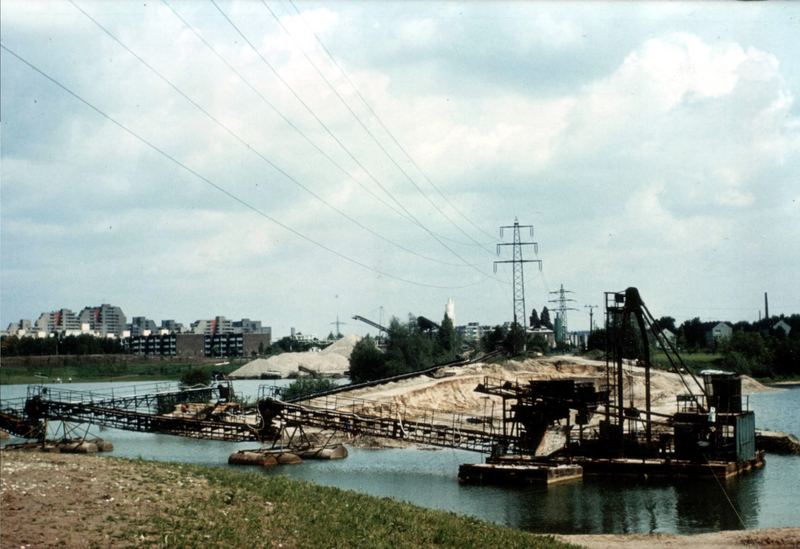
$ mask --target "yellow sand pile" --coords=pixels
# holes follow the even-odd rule
[[[378,401],[399,406],[412,413],[418,407],[420,416],[427,410],[449,411],[478,416],[490,413],[494,398],[474,391],[475,387],[487,378],[524,382],[537,379],[592,378],[605,381],[605,363],[572,356],[557,356],[519,361],[508,361],[503,364],[476,364],[463,367],[444,368],[439,372],[443,376],[436,378],[419,376],[374,387],[351,391],[339,396]],[[672,414],[676,409],[676,394],[687,393],[686,388],[677,374],[655,369],[651,369],[651,386],[653,410]],[[626,386],[633,380],[634,405],[644,408],[644,369],[634,366],[625,366]],[[749,377],[743,376],[742,390],[746,393],[772,390]],[[685,380],[696,395],[700,391],[687,375]],[[499,399],[494,403],[499,411]],[[630,392],[626,387],[626,401]]]

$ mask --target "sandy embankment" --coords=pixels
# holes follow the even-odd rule
[[[585,378],[596,379],[599,383],[605,381],[605,363],[572,356],[557,356],[519,361],[510,360],[503,364],[485,364],[481,363],[460,367],[445,367],[437,372],[437,377],[419,376],[377,386],[340,393],[341,402],[348,398],[369,400],[385,410],[392,406],[403,409],[409,419],[422,416],[432,410],[457,413],[467,417],[479,417],[491,414],[493,404],[496,415],[500,413],[500,399],[476,392],[475,387],[486,379],[525,383],[530,380],[540,380],[574,378]],[[651,372],[651,390],[653,411],[673,414],[677,407],[676,395],[686,392],[686,386],[679,375],[654,368]],[[645,373],[643,368],[628,365],[625,369],[625,383],[628,388],[633,381],[633,404],[643,410],[645,402],[644,378]],[[743,393],[778,390],[766,386],[747,376],[743,376]],[[684,379],[695,394],[700,391],[689,376]],[[631,393],[626,387],[626,401]]]

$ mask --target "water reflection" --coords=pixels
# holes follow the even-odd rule
[[[263,471],[267,475],[281,475],[384,497],[391,497],[428,507],[452,511],[535,532],[576,533],[673,532],[683,534],[743,528],[731,505],[732,501],[747,528],[791,526],[800,526],[800,457],[768,455],[766,467],[743,477],[717,483],[714,479],[673,481],[589,478],[547,488],[535,487],[516,488],[462,485],[456,479],[459,464],[481,462],[482,455],[458,450],[368,450],[355,448],[344,461],[310,462]],[[116,456],[226,466],[228,455],[239,449],[252,447],[253,443],[232,443],[186,439],[170,436],[92,428],[91,432],[114,442]],[[759,425],[800,434],[800,388],[787,391],[752,395],[750,402],[757,414]],[[255,396],[260,381],[237,381],[234,388],[242,394]],[[25,386],[2,386],[2,397],[25,396]],[[108,384],[70,384],[75,389],[107,388]]]

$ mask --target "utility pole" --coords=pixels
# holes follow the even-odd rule
[[[513,322],[524,329],[524,325],[526,317],[526,312],[524,290],[524,278],[523,267],[524,263],[538,263],[540,271],[542,266],[542,260],[529,260],[523,259],[523,246],[533,246],[534,253],[538,255],[538,243],[533,241],[527,242],[521,242],[520,229],[529,229],[530,237],[533,237],[534,229],[532,225],[519,225],[518,221],[516,217],[513,226],[500,226],[500,237],[504,237],[504,229],[513,229],[513,242],[501,243],[497,243],[497,255],[500,255],[501,246],[513,246],[513,260],[499,260],[494,262],[494,272],[497,273],[497,264],[510,263],[513,265]]]
[[[568,305],[571,302],[575,302],[576,300],[567,297],[567,294],[575,292],[564,289],[562,283],[559,290],[548,292],[551,294],[557,294],[558,298],[548,301],[557,305],[557,321],[559,321],[561,334],[555,334],[562,344],[567,338],[568,331],[567,318],[567,311],[577,311],[577,309]]]
[[[589,327],[589,331],[590,335],[592,333],[594,328],[593,321],[593,309],[599,307],[596,305],[584,305],[584,307],[589,309],[590,322]]]

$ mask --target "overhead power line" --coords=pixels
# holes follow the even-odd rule
[[[381,127],[409,161],[415,168],[451,208],[476,229],[481,232],[493,241],[494,236],[479,226],[469,217],[460,210],[456,205],[452,203],[426,173],[417,163],[382,120],[382,119],[363,95],[344,69],[338,62],[319,36],[310,27],[306,22],[302,14],[292,0],[287,0],[297,14],[304,25],[315,38],[317,42],[351,87],[364,105],[377,121]],[[476,242],[475,243],[483,248],[483,244]],[[490,254],[491,250],[487,250]]]
[[[318,66],[302,48],[296,47],[315,71],[335,95],[358,124],[367,134],[375,144],[383,153],[386,157],[402,174],[422,196],[428,203],[465,236],[476,244],[481,245],[459,225],[442,209],[431,199],[404,168],[403,168],[366,125],[358,114],[354,111],[343,97]],[[293,35],[289,31],[280,19],[264,0],[261,0],[262,3],[287,36],[289,36],[297,45]]]
[[[193,176],[253,212],[301,239],[347,262],[378,275],[394,280],[416,286],[440,289],[460,289],[476,285],[482,281],[460,286],[450,286],[431,284],[412,280],[380,270],[347,255],[305,234],[285,223],[271,216],[262,210],[246,201],[227,189],[201,174],[175,157],[108,114],[55,78],[1,42],[0,47],[5,51],[80,102],[131,136]]]
[[[161,0],[184,26],[192,32],[198,40],[202,43],[232,72],[266,105],[306,142],[318,152],[327,160],[341,173],[376,200],[391,210],[400,217],[418,227],[418,225],[396,206],[388,202],[363,183],[319,146],[289,118],[285,115],[238,70],[194,27],[166,0]],[[439,263],[452,266],[462,266],[462,264],[457,264],[435,260],[434,261]],[[429,260],[432,258],[424,257]]]
[[[424,224],[397,199],[358,159],[330,129],[282,76],[277,70],[261,53],[243,32],[219,5],[215,0],[209,0],[234,30],[247,44],[262,62],[288,90],[292,95],[321,126],[356,164],[418,225],[443,247],[466,265],[485,276],[487,275],[475,265],[469,262],[444,242],[429,228]]]
[[[464,265],[444,261],[421,254],[381,234],[327,201],[326,199],[308,187],[251,145],[228,126],[214,116],[202,106],[190,97],[174,83],[135,52],[105,26],[78,5],[72,0],[67,0],[78,10],[113,40],[194,107],[204,114],[208,119],[221,128],[243,146],[258,157],[269,166],[322,204],[361,229],[378,238],[410,254],[432,262],[450,266],[463,267]]]

